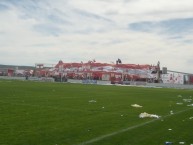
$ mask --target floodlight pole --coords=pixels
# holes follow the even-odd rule
[[[157,66],[157,75],[158,83],[160,83],[160,61],[158,61]]]
[[[61,65],[59,66],[60,70],[60,77],[62,83],[63,70],[63,65]]]

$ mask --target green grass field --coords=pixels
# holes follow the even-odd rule
[[[86,144],[93,145],[164,145],[166,141],[170,141],[174,144],[179,144],[179,142],[184,142],[188,145],[193,144],[193,107],[187,105],[193,103],[193,102],[184,102],[183,99],[190,99],[193,94],[193,90],[187,90],[152,88],[113,86],[92,85],[52,83],[46,83],[23,81],[10,81],[0,80],[0,144],[3,145],[82,145]],[[160,115],[162,117],[158,119],[152,118],[139,118],[139,114],[143,112]],[[144,107],[138,108],[131,107],[131,104],[138,104]],[[169,114],[171,110],[175,114]],[[177,103],[184,103],[181,105],[175,104]]]

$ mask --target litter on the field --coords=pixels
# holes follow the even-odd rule
[[[188,118],[191,120],[192,118],[193,120],[193,117]]]
[[[98,101],[94,100],[90,100],[89,103],[96,103]]]
[[[179,144],[185,144],[185,142],[179,142]]]
[[[171,115],[174,114],[172,110],[170,112]]]
[[[173,129],[168,129],[170,131]]]
[[[192,102],[192,99],[183,99],[184,102]]]
[[[161,117],[155,114],[149,114],[145,112],[143,114],[142,112],[139,116],[139,118],[144,118],[148,117],[153,118],[159,118]]]
[[[183,95],[178,95],[179,98],[183,97],[181,96]]]
[[[130,106],[138,108],[144,107],[137,104],[133,104]]]
[[[165,144],[166,145],[171,145],[173,143],[171,142],[166,141]]]
[[[190,104],[186,106],[191,106],[189,107],[193,106],[193,104]]]
[[[180,102],[176,103],[178,105],[183,105],[183,103],[178,103]]]

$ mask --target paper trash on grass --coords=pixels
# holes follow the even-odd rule
[[[174,114],[172,110],[170,112],[171,115]]]
[[[176,102],[178,103],[175,104],[179,105],[183,105],[183,103]]]
[[[192,102],[192,99],[183,99],[184,102]]]
[[[133,104],[130,106],[138,108],[144,107],[137,104]]]
[[[145,117],[154,118],[159,118],[161,117],[155,114],[149,114],[145,112],[143,114],[142,112],[139,116],[139,118],[147,118]]]
[[[185,142],[179,142],[179,144],[185,144]]]
[[[191,107],[192,106],[193,108],[193,104],[188,104],[190,105],[186,105]]]
[[[165,144],[166,145],[170,145],[174,143],[166,141]]]
[[[190,120],[193,119],[193,117],[189,117]]]
[[[96,103],[98,101],[94,100],[90,100],[89,103]]]

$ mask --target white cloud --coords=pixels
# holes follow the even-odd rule
[[[53,3],[53,0],[39,1],[21,1],[14,0],[10,1],[2,0],[0,3],[0,41],[0,64],[12,64],[33,65],[38,62],[49,63],[55,64],[60,59],[69,62],[74,62],[87,61],[94,58],[98,61],[107,62],[115,61],[117,58],[121,58],[123,63],[150,64],[156,64],[159,59],[162,66],[166,66],[171,70],[183,71],[192,73],[193,69],[189,65],[193,62],[192,56],[193,52],[192,48],[193,40],[192,34],[193,26],[193,2],[190,0],[166,0],[132,0],[128,1],[124,0],[86,0],[82,1],[76,0],[70,0],[66,1],[58,0]]]

